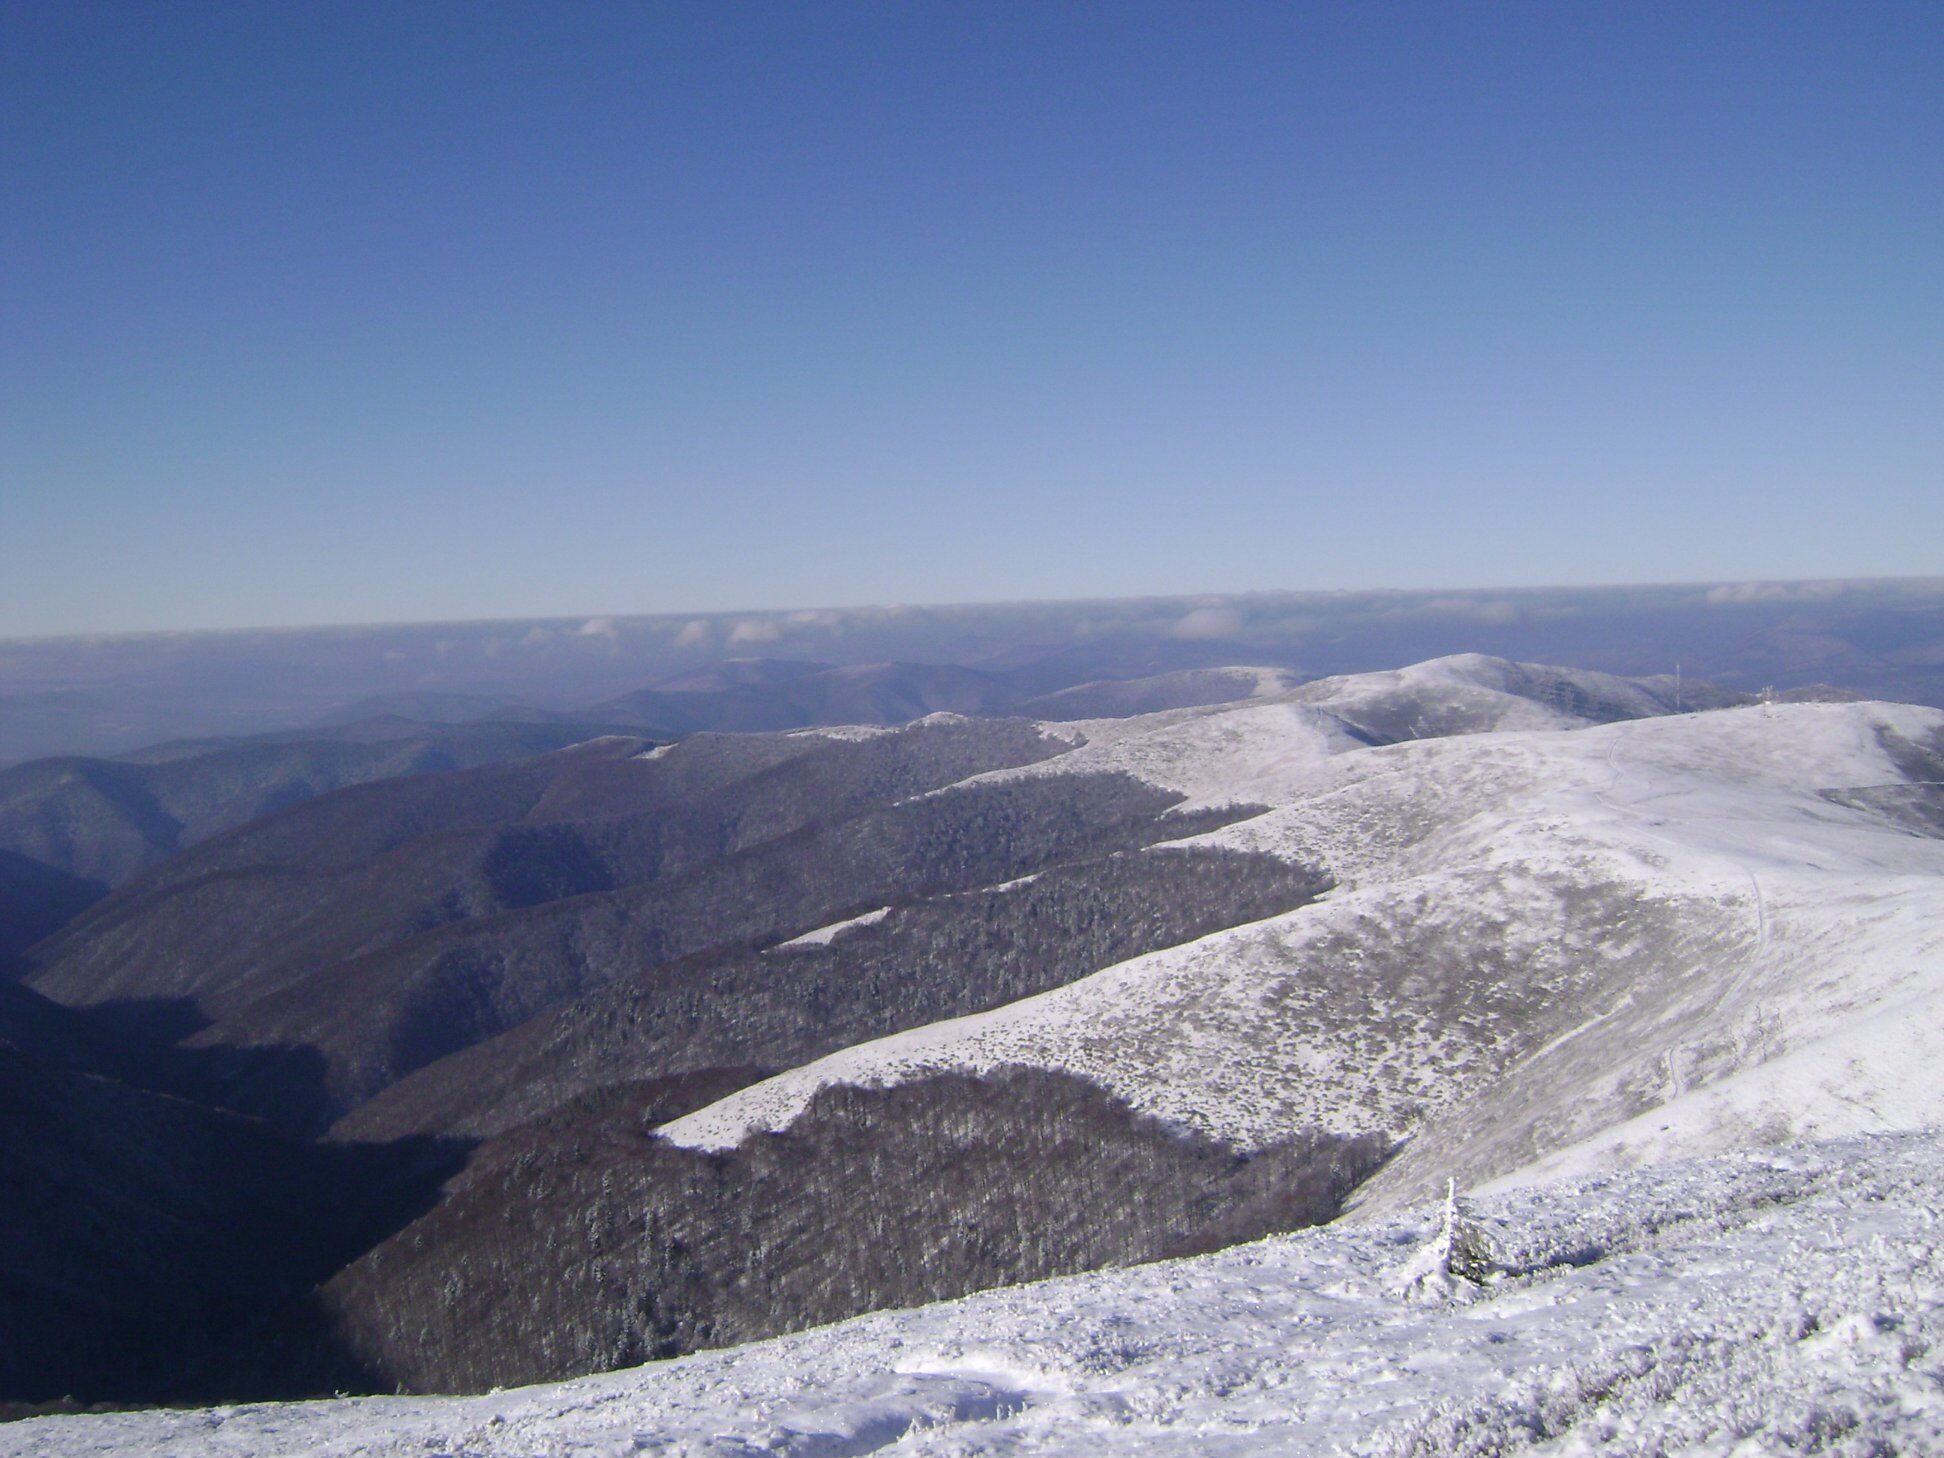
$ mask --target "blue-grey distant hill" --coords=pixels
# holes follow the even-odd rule
[[[343,787],[527,758],[596,736],[599,726],[565,722],[434,725],[397,720],[363,720],[344,726],[234,741],[180,741],[117,758],[57,756],[0,768],[0,977],[18,953],[58,928],[109,890],[163,859],[219,833]]]

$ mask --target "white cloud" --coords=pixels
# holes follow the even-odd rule
[[[1192,639],[1232,637],[1242,630],[1241,615],[1233,609],[1220,607],[1203,607],[1191,610],[1173,624],[1170,631],[1174,637]]]
[[[729,635],[730,646],[773,642],[781,636],[781,629],[775,620],[749,617],[737,620]]]
[[[682,648],[706,647],[712,642],[712,630],[709,623],[702,619],[695,619],[688,622],[677,634],[674,640],[674,646]]]
[[[612,619],[608,617],[594,617],[584,622],[577,630],[578,635],[585,637],[602,637],[612,640],[618,639],[618,632]]]
[[[1721,584],[1709,589],[1705,600],[1712,605],[1760,602],[1824,601],[1847,594],[1860,584],[1842,579],[1788,582],[1767,582],[1755,581]]]

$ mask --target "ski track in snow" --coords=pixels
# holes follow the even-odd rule
[[[1479,1198],[1471,1210],[1505,1272],[1489,1285],[1411,1300],[1398,1281],[1434,1228],[1435,1208],[1418,1207],[1377,1224],[1303,1231],[1197,1258],[1041,1282],[598,1377],[467,1398],[381,1398],[45,1419],[0,1426],[4,1458],[241,1458],[424,1458],[816,1455],[1349,1455],[1495,1458],[1505,1454],[1883,1455],[1944,1452],[1944,1137],[1935,1134],[1862,1137],[1732,1154]]]

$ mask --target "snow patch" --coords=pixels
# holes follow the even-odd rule
[[[880,922],[889,914],[891,907],[881,907],[838,922],[828,924],[775,945],[771,950],[827,946],[845,933]]]

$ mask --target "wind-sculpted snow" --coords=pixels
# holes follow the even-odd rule
[[[1207,803],[1234,785],[1272,809],[1189,842],[1268,852],[1334,875],[1339,888],[1302,909],[1135,959],[1009,1007],[854,1047],[741,1092],[668,1128],[671,1138],[709,1148],[735,1144],[749,1129],[782,1127],[824,1082],[892,1083],[921,1071],[1025,1064],[1081,1072],[1148,1112],[1247,1146],[1299,1127],[1414,1137],[1360,1197],[1367,1209],[1423,1196],[1450,1175],[1481,1182],[1581,1145],[1575,1169],[1825,1132],[1920,1127],[1944,1117],[1944,1083],[1922,1075],[1944,1051],[1944,844],[1847,792],[1908,783],[1909,748],[1944,735],[1939,711],[1875,703],[1754,707],[1556,730],[1508,731],[1362,747],[1327,709],[1289,699],[1058,730],[1087,734],[1085,746],[1007,777],[1114,768]],[[1370,697],[1354,683],[1328,703]]]
[[[1044,1282],[573,1382],[461,1399],[372,1399],[41,1420],[0,1427],[0,1455],[379,1458],[383,1455],[758,1455],[1366,1455],[1370,1458],[1493,1458],[1506,1454],[1912,1454],[1944,1451],[1944,1265],[1935,1212],[1944,1201],[1944,1139],[1929,1133],[1794,1145],[1534,1188],[1470,1202],[1493,1269],[1483,1284],[1450,1282],[1451,1296],[1406,1297],[1398,1280],[1435,1229],[1435,1208],[1421,1205],[1381,1223],[1301,1232],[1197,1258]]]

